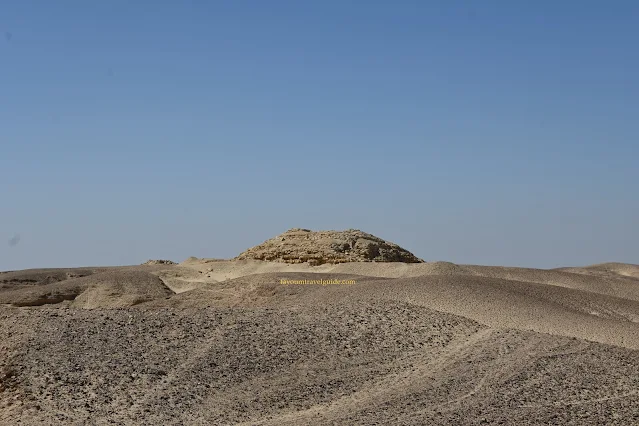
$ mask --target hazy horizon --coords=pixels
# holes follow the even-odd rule
[[[293,227],[321,230],[356,228],[394,242],[427,261],[548,268],[610,262],[639,263],[639,142],[639,58],[637,51],[639,4],[632,2],[562,4],[546,1],[524,4],[497,2],[488,4],[432,2],[295,2],[133,5],[123,1],[104,3],[31,1],[3,4],[0,26],[0,112],[0,271],[30,268],[136,264],[158,258],[181,261],[189,257],[229,258]]]

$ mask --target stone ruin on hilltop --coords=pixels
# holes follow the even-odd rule
[[[177,263],[170,260],[160,259],[151,259],[141,264],[144,265],[174,265]]]
[[[393,262],[420,263],[424,261],[396,244],[389,242],[370,234],[354,229],[342,231],[312,231],[307,229],[293,228],[278,236],[245,251],[233,260],[245,260],[249,259],[289,263],[302,263],[307,262],[312,265],[331,264],[350,262]]]

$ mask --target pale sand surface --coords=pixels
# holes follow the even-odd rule
[[[639,266],[613,263],[551,270],[463,265],[441,262],[407,264],[363,262],[315,266],[246,260],[190,259],[180,264],[98,268],[44,269],[0,273],[0,425],[114,424],[127,425],[232,425],[429,425],[474,424],[542,425],[639,424]],[[321,279],[355,280],[351,285],[282,285],[280,279]]]

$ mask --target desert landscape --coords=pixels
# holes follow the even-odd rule
[[[189,258],[179,263],[157,259],[135,266],[5,271],[0,276],[0,425],[424,425],[639,425],[639,265],[613,263],[553,269],[468,265],[423,260],[398,245],[358,230],[322,231],[294,228],[228,259]]]

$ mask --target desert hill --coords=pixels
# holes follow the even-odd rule
[[[0,273],[0,424],[193,425],[349,425],[353,424],[458,425],[626,425],[639,424],[639,283],[637,265],[613,263],[547,270],[423,261],[398,246],[357,230],[313,232],[296,228],[240,254],[235,260],[189,258],[181,263],[152,261],[136,266],[25,270]],[[348,282],[344,284],[299,284],[321,279]]]
[[[177,263],[170,260],[162,259],[151,259],[141,264],[144,265],[172,265]]]

